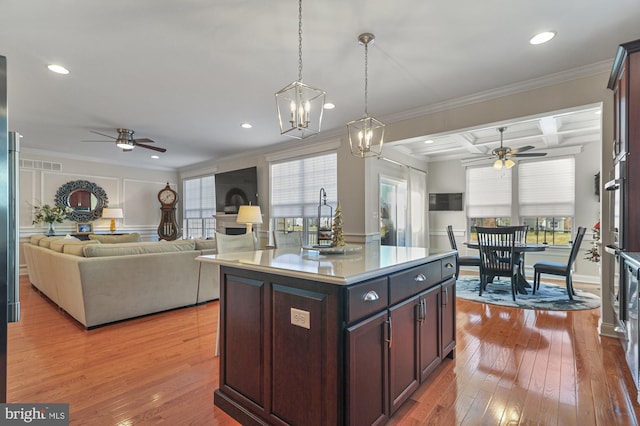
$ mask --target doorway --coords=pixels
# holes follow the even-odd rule
[[[407,208],[408,204],[407,195],[407,180],[381,176],[380,181],[380,198],[379,202],[380,220],[380,227],[381,245],[398,246],[405,246],[407,242],[406,236],[407,228]]]

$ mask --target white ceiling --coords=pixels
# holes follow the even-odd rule
[[[22,145],[26,152],[58,152],[133,166],[179,168],[292,140],[278,133],[274,93],[297,78],[297,2],[293,0],[113,0],[109,1],[87,0],[43,1],[2,0],[0,34],[0,54],[8,57],[9,127],[23,134]],[[455,2],[415,0],[378,1],[348,0],[306,0],[303,5],[303,82],[326,90],[336,109],[324,113],[323,134],[345,132],[345,123],[363,115],[364,49],[356,41],[360,32],[374,32],[377,41],[369,49],[369,114],[385,122],[401,113],[559,73],[596,66],[612,61],[618,44],[640,38],[640,2],[636,0],[593,0],[481,1],[462,0]],[[135,137],[150,138],[168,151],[158,160],[150,160],[151,151],[139,148],[126,154],[109,143],[85,143],[80,141],[97,138],[89,130],[113,134],[118,126],[136,130]],[[498,139],[494,129],[462,133],[446,141],[452,148],[465,154],[492,148]],[[526,134],[526,125],[542,127],[540,122],[517,125],[510,123],[504,138],[512,147]],[[529,37],[542,30],[553,30],[559,33],[549,44],[529,46]],[[541,136],[545,147],[582,136],[562,134]],[[65,77],[46,70],[48,63],[60,63],[72,71]],[[438,145],[414,147],[413,141],[404,150],[418,149],[433,159]],[[565,117],[543,127],[567,128]],[[254,129],[243,130],[240,123],[251,122]]]

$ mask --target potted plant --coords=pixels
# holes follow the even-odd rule
[[[32,224],[47,223],[49,226],[48,230],[46,234],[51,237],[55,232],[55,223],[62,223],[73,210],[69,207],[61,205],[51,207],[48,203],[41,206],[34,206],[34,212],[35,216]]]

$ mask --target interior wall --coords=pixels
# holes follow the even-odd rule
[[[143,240],[152,241],[158,239],[157,230],[160,220],[160,204],[156,196],[168,181],[173,189],[178,189],[178,172],[132,168],[32,153],[23,151],[20,156],[21,160],[35,160],[34,165],[40,166],[44,161],[45,167],[20,167],[20,239],[22,244],[32,235],[46,232],[49,227],[45,224],[32,224],[33,216],[33,207],[45,204],[54,204],[56,192],[60,186],[70,181],[85,180],[92,182],[104,189],[108,198],[108,206],[123,208],[124,219],[116,219],[117,231],[125,233],[139,232]],[[56,234],[62,234],[76,232],[75,222],[66,220],[60,224],[56,224]],[[110,233],[110,219],[99,219],[93,222],[95,233]],[[21,272],[26,273],[24,259],[21,253]],[[179,201],[176,208],[177,217],[181,217],[181,205]],[[52,170],[50,164],[60,165],[59,170]]]

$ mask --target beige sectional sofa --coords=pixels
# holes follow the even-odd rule
[[[56,304],[87,328],[158,312],[202,303],[219,298],[219,278],[206,269],[206,265],[195,260],[199,255],[215,253],[215,240],[180,240],[172,242],[135,242],[119,243],[116,238],[111,244],[95,240],[81,241],[59,237],[34,236],[23,246],[30,282]]]

